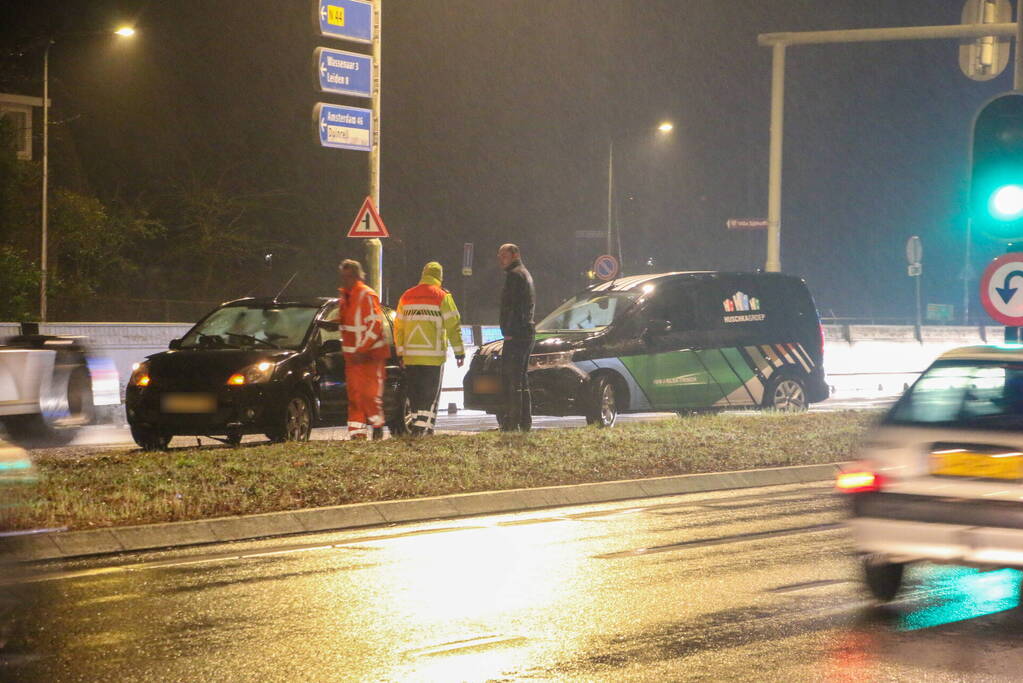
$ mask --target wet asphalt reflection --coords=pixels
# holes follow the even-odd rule
[[[232,681],[237,680],[437,680],[1014,680],[1023,666],[1023,621],[1017,609],[1020,576],[1016,571],[982,572],[954,567],[912,568],[904,595],[889,608],[877,608],[866,598],[841,520],[843,503],[822,485],[799,485],[663,498],[406,525],[60,563],[8,570],[0,582],[0,678],[14,680]]]

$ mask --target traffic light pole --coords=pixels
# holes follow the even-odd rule
[[[374,27],[372,49],[373,58],[372,79],[372,132],[371,150],[369,154],[370,194],[378,211],[380,210],[380,125],[381,83],[380,79],[381,67],[381,8],[382,0],[376,0],[373,4],[373,21]],[[382,262],[383,258],[382,241],[378,238],[366,239],[366,256],[370,285],[383,302],[384,298],[382,275]]]
[[[782,155],[784,112],[784,84],[786,47],[804,45],[949,39],[972,39],[988,37],[1016,38],[1018,46],[1023,44],[1023,24],[1018,20],[1012,23],[974,24],[824,31],[774,33],[758,35],[758,44],[772,48],[772,74],[769,183],[768,192],[768,228],[765,270],[776,273],[781,270],[780,247],[782,188]],[[1015,75],[1016,89],[1022,89],[1020,81],[1023,77],[1023,61],[1017,48]]]
[[[1014,81],[1013,88],[1016,92],[1023,90],[1023,52],[1020,48],[1023,44],[1023,10],[1023,0],[1017,0],[1017,13],[1015,26],[1014,72],[1013,77]]]

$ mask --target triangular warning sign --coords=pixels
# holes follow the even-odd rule
[[[374,205],[371,197],[367,196],[360,209],[352,225],[347,234],[347,237],[356,238],[376,238],[389,237],[389,234],[381,218]]]

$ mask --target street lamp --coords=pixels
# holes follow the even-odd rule
[[[51,38],[47,43],[44,50],[43,97],[43,118],[42,122],[43,140],[42,165],[41,228],[41,260],[40,303],[40,320],[45,323],[47,319],[48,244],[48,156],[49,58],[50,50],[56,41]],[[129,26],[123,26],[114,31],[117,36],[126,37],[134,36],[135,30]],[[100,34],[106,32],[96,32]]]
[[[607,255],[617,251],[620,268],[622,259],[620,245],[620,235],[618,242],[618,249],[614,250],[613,237],[613,216],[614,204],[613,200],[614,178],[614,138],[610,138],[608,152],[608,183],[607,206]],[[669,121],[664,121],[657,126],[656,130],[662,135],[666,135],[673,131],[674,125]]]

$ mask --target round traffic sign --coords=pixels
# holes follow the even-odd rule
[[[617,259],[613,255],[605,254],[598,257],[595,261],[593,267],[593,271],[598,278],[606,281],[611,280],[618,276],[619,272],[619,264]]]
[[[980,297],[984,308],[993,319],[1007,326],[1023,326],[1023,252],[1005,254],[994,259],[986,268],[980,281]]]

